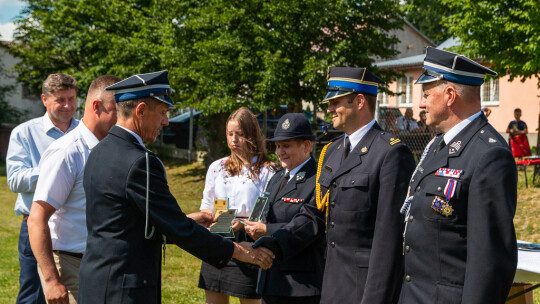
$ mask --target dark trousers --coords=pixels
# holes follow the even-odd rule
[[[46,304],[44,295],[37,269],[37,262],[33,254],[29,240],[27,222],[25,218],[22,222],[20,231],[18,247],[19,254],[20,268],[19,284],[20,286],[16,302],[18,304]]]
[[[297,297],[281,296],[277,296],[263,295],[262,298],[262,304],[319,304],[320,302],[320,296],[315,296]]]

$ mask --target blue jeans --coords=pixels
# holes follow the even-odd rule
[[[22,222],[20,231],[18,247],[20,266],[20,270],[19,283],[20,287],[16,302],[18,304],[46,304],[45,298],[40,281],[37,269],[37,262],[33,254],[29,240],[27,222],[25,218]]]

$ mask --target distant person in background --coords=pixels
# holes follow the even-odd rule
[[[11,133],[6,159],[7,173],[7,182],[10,190],[18,194],[14,209],[17,216],[22,215],[22,221],[18,244],[20,268],[19,283],[19,293],[16,300],[16,304],[25,303],[46,303],[37,269],[37,263],[29,243],[27,220],[29,215],[39,174],[39,164],[42,154],[53,141],[61,137],[73,129],[78,125],[78,120],[73,118],[76,110],[77,82],[71,75],[58,73],[49,75],[43,83],[41,98],[47,112],[41,117],[35,118],[17,126]]]
[[[407,108],[404,116],[401,116],[397,119],[396,124],[400,131],[400,133],[404,133],[407,134],[414,130],[418,129],[418,125],[416,121],[413,117],[413,112],[412,108]]]
[[[422,110],[419,114],[418,129],[416,130],[420,133],[436,133],[436,130],[429,126],[426,122],[427,119],[425,110]]]
[[[275,165],[266,154],[263,136],[254,114],[247,107],[242,107],[231,114],[226,123],[226,130],[227,144],[231,151],[231,155],[215,161],[210,166],[207,173],[200,211],[212,213],[214,208],[214,199],[228,199],[228,209],[237,209],[237,218],[248,218],[257,197],[264,194],[266,185],[276,170]],[[219,269],[205,262],[202,263],[198,287],[205,290],[206,303],[222,304],[229,303],[229,296],[239,297],[241,304],[254,304],[261,303],[260,296],[256,292],[258,268],[232,258],[223,268]],[[248,241],[254,242],[247,234],[242,225],[237,220],[233,226],[236,242]]]
[[[385,131],[392,134],[398,135],[400,132],[400,130],[396,124],[396,118],[395,114],[391,111],[387,110],[384,115],[385,117],[383,126]]]
[[[482,111],[486,117],[486,118],[489,117],[489,116],[491,113],[493,111],[486,106],[483,106],[481,110],[482,110]]]
[[[526,124],[524,121],[520,120],[522,113],[521,109],[517,108],[514,111],[515,120],[510,122],[506,131],[506,132],[510,134],[509,142],[512,149],[512,153],[515,158],[520,158],[532,155],[531,153],[527,137],[528,129]]]

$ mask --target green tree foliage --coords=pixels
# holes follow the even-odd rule
[[[389,37],[388,31],[400,26],[401,22],[396,16],[397,11],[394,2],[375,0],[368,1],[278,0],[274,1],[252,0],[223,1],[219,0],[185,1],[101,0],[70,1],[64,0],[27,0],[23,14],[17,22],[17,28],[14,50],[22,62],[16,67],[21,79],[37,91],[44,77],[49,73],[61,71],[74,75],[85,89],[95,76],[110,73],[123,77],[141,72],[169,69],[172,86],[176,91],[175,99],[185,106],[195,106],[209,113],[229,112],[241,105],[251,105],[260,108],[282,104],[299,104],[303,101],[319,101],[324,93],[326,68],[331,65],[370,66],[376,56],[385,59],[395,54],[390,45],[396,42],[396,37]],[[392,74],[383,71],[385,78]]]
[[[465,54],[473,58],[484,57],[495,64],[493,68],[501,75],[509,75],[511,80],[518,77],[523,81],[532,76],[539,76],[540,70],[540,2],[536,0],[491,0],[487,1],[443,0],[444,3],[457,13],[444,19],[451,33],[460,39],[461,45],[457,51]]]
[[[62,71],[73,75],[81,85],[81,92],[85,92],[92,79],[103,74],[114,74],[120,77],[126,77],[133,74],[168,69],[175,100],[183,106],[189,106],[204,110],[213,138],[208,142],[221,145],[224,141],[223,127],[227,114],[241,106],[249,106],[259,110],[285,104],[301,107],[302,101],[318,103],[323,98],[327,66],[334,65],[371,67],[375,58],[386,59],[396,54],[391,45],[398,41],[388,33],[402,24],[396,4],[392,1],[374,0],[339,0],[335,1],[315,0],[183,0],[152,1],[148,0],[26,0],[26,7],[17,22],[14,51],[22,61],[16,67],[22,81],[38,92],[42,81],[49,73]],[[394,72],[381,69],[382,77],[389,80]],[[219,147],[211,147],[210,151],[221,151]]]
[[[438,45],[447,39],[451,37],[447,23],[442,21],[445,16],[451,16],[454,11],[450,6],[439,0],[409,0],[400,6],[405,18],[410,22],[429,38]]]

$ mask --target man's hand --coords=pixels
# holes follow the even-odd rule
[[[212,223],[216,222],[212,213],[201,211],[199,212],[198,212],[187,214],[187,218],[188,217],[192,219],[200,225],[204,226],[205,227],[209,227]]]
[[[241,220],[236,219],[230,224],[232,224],[231,228],[232,228],[234,232],[236,232],[244,227],[244,225],[239,221]]]
[[[269,249],[262,247],[254,249],[251,243],[245,242],[240,243],[234,243],[235,247],[232,257],[240,261],[249,263],[257,265],[263,269],[267,269],[271,267],[273,260],[275,256]]]
[[[65,286],[61,283],[57,281],[55,282],[45,283],[45,287],[44,291],[46,299],[48,304],[69,304],[69,299],[67,290]]]
[[[248,220],[244,221],[247,225],[246,227],[245,225],[245,229],[248,235],[249,235],[255,240],[259,239],[261,237],[266,236],[266,226],[267,225],[260,222],[246,221]]]

